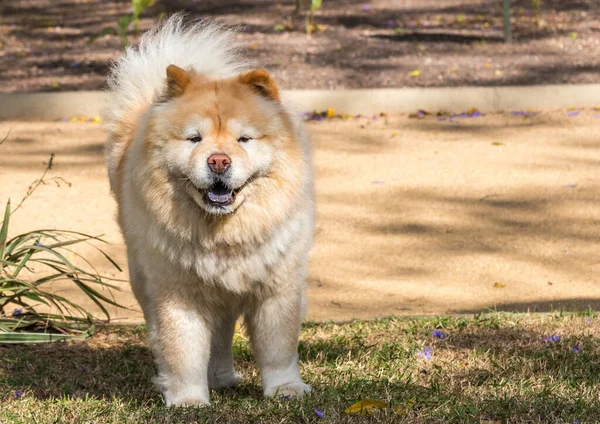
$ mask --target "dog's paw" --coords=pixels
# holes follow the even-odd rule
[[[276,387],[266,389],[264,393],[265,397],[274,397],[284,399],[296,398],[300,398],[307,394],[311,392],[311,387],[308,385],[300,381],[300,382],[289,383]]]
[[[167,396],[166,401],[167,406],[182,407],[206,406],[210,405],[208,398],[200,397],[186,397],[170,399]]]
[[[222,389],[232,387],[238,385],[242,379],[240,375],[234,372],[223,374],[216,376],[212,377],[209,381],[209,389]]]
[[[174,387],[172,386],[162,392],[165,402],[167,406],[183,407],[200,406],[210,406],[208,386],[199,386],[179,385]],[[164,380],[161,382],[163,383],[162,387],[165,388]]]

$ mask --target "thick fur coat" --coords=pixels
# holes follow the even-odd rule
[[[209,389],[234,385],[240,380],[234,370],[231,346],[236,320],[243,314],[260,372],[265,395],[300,396],[311,389],[300,379],[297,346],[304,307],[304,281],[314,225],[314,201],[309,144],[300,118],[283,105],[274,81],[266,71],[249,69],[239,57],[230,32],[214,24],[186,24],[177,15],[143,37],[138,48],[129,48],[113,67],[109,80],[109,102],[105,115],[108,133],[106,156],[111,187],[118,204],[118,220],[126,242],[132,288],[144,312],[149,332],[149,342],[160,370],[156,380],[169,406],[209,404]]]

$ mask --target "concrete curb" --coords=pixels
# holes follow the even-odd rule
[[[342,90],[338,91],[322,90],[289,90],[282,93],[283,99],[298,110],[323,110],[332,106],[336,111],[354,114],[370,114],[382,112],[395,113],[404,113],[423,109],[433,111],[441,109],[452,111],[462,111],[471,108],[476,108],[484,112],[507,110],[544,109],[553,109],[573,106],[588,107],[600,104],[600,84],[580,85],[509,86],[503,87],[461,87],[427,88],[370,89]],[[76,92],[0,94],[0,120],[56,119],[73,116],[93,116],[100,115],[104,107],[105,93],[100,91],[80,91]]]

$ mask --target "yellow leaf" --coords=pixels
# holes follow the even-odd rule
[[[493,286],[495,288],[503,288],[507,285],[497,282],[495,282]]]
[[[492,63],[486,62],[485,65],[486,68],[490,68],[491,64]]]
[[[399,405],[393,408],[394,413],[398,415],[403,416],[407,414],[414,404],[415,402],[415,397],[411,398],[407,401],[406,405],[402,406]]]
[[[256,50],[258,48],[257,44],[253,44],[249,46],[250,48],[251,49]]]
[[[100,116],[94,116],[92,119],[93,122],[101,122],[101,120],[102,120]]]
[[[397,137],[399,134],[399,132],[394,132],[391,134],[391,138]]]
[[[345,410],[346,413],[363,415],[364,416],[371,416],[376,408],[385,408],[386,404],[382,401],[370,399],[366,399],[357,402]]]
[[[326,117],[331,118],[336,116],[335,111],[333,108],[329,107],[326,112]]]
[[[417,70],[415,70],[409,73],[409,76],[414,77],[418,76],[422,73],[421,72],[418,68]]]

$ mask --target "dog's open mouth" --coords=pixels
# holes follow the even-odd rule
[[[234,202],[236,194],[236,190],[232,190],[220,181],[217,181],[210,187],[204,191],[204,198],[207,203],[216,206],[226,206],[231,204]]]

